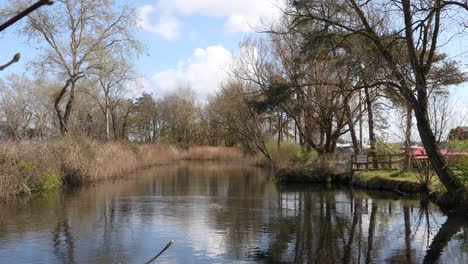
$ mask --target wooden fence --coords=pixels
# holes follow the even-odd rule
[[[351,155],[351,172],[356,171],[386,170],[396,170],[400,169],[400,165],[404,158],[404,155],[400,154],[388,154],[384,155]],[[427,156],[421,155],[412,155],[411,160],[410,167],[419,168],[423,167],[428,169],[431,167]],[[464,160],[468,160],[468,155],[451,155],[449,156],[445,156],[448,166],[452,167],[458,163]]]
[[[358,171],[379,170],[398,170],[401,156],[398,154],[389,154],[385,155],[351,155],[351,171]]]

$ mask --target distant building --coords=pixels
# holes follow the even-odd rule
[[[355,154],[354,151],[354,147],[352,143],[337,143],[336,146],[337,150],[346,153],[351,154]],[[363,150],[362,148],[363,153],[365,153],[369,151],[370,149],[370,145],[367,144],[363,144],[362,146]]]
[[[450,129],[449,136],[449,140],[468,140],[468,127],[458,127],[451,130]]]

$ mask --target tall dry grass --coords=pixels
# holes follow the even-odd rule
[[[194,161],[240,161],[244,160],[244,155],[241,149],[234,147],[224,147],[202,146],[194,146],[196,147],[191,147],[188,151],[186,159]]]
[[[251,166],[264,167],[268,167],[272,165],[270,161],[265,157],[261,154],[251,155],[243,153],[241,149],[237,147],[205,146],[196,146],[192,147],[185,153],[183,159],[191,161],[206,161],[229,162],[240,162],[245,165]]]
[[[55,189],[65,186],[73,186],[96,181],[114,179],[128,175],[139,169],[157,165],[172,163],[182,158],[182,154],[176,147],[159,144],[149,144],[145,145],[123,142],[97,143],[81,138],[69,137],[61,140],[49,142],[28,142],[16,143],[4,142],[0,143],[0,199],[16,195],[33,193],[37,191]]]
[[[201,161],[241,162],[246,165],[265,166],[269,162],[261,156],[246,156],[239,148],[202,146],[190,148],[187,152],[170,145],[160,144],[141,144],[121,142],[97,143],[87,139],[78,137],[67,137],[59,140],[47,142],[23,142],[19,143],[5,142],[0,142],[0,199],[23,194],[28,194],[39,191],[57,189],[69,186],[76,186],[97,181],[115,179],[131,175],[136,170],[158,165],[170,164],[180,160]]]

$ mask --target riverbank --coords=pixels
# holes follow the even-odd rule
[[[358,172],[351,176],[350,172],[341,171],[321,170],[309,168],[280,169],[276,174],[276,179],[283,184],[331,184],[373,190],[389,191],[394,192],[402,196],[409,196],[420,195],[432,201],[448,211],[454,211],[466,213],[468,209],[467,203],[468,199],[463,195],[455,195],[449,196],[441,183],[435,176],[428,187],[421,183],[416,174],[408,173],[400,173],[397,171],[378,171]]]
[[[182,156],[181,152],[175,147],[161,144],[143,145],[121,142],[98,143],[81,138],[69,137],[63,139],[49,142],[28,142],[14,143],[4,142],[0,144],[0,199],[4,199],[12,196],[25,195],[41,191],[49,191],[92,182],[119,178],[137,170],[157,165],[167,164],[179,160]]]
[[[77,137],[69,137],[59,140],[47,142],[23,142],[19,143],[5,142],[0,143],[0,199],[21,195],[26,195],[42,191],[49,191],[71,187],[99,181],[110,180],[131,176],[133,172],[154,166],[170,164],[184,160],[235,161],[247,160],[254,165],[263,161],[255,158],[248,159],[244,156],[241,150],[236,148],[196,147],[188,150],[184,150],[174,146],[159,143],[153,144],[140,144],[125,142],[97,142]]]
[[[279,181],[284,184],[297,183],[308,183],[312,184],[329,183],[357,187],[365,189],[378,190],[393,191],[402,194],[414,194],[422,192],[422,185],[413,178],[403,178],[389,177],[387,172],[357,173],[352,176],[347,172],[334,172],[317,170],[309,168],[301,168],[299,169],[282,169],[278,171],[276,176]]]

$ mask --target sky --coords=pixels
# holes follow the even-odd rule
[[[202,101],[217,90],[220,82],[226,78],[232,57],[238,49],[239,42],[248,35],[260,34],[255,31],[264,27],[279,17],[281,12],[278,7],[284,7],[284,0],[139,0],[133,1],[117,0],[118,4],[129,4],[138,9],[138,20],[139,30],[135,36],[147,46],[147,52],[136,61],[136,66],[141,78],[141,85],[134,94],[141,93],[140,89],[150,93],[157,97],[175,90],[181,86],[191,86],[196,92]],[[0,79],[12,73],[21,74],[27,71],[26,63],[37,57],[37,52],[34,47],[37,43],[32,43],[17,35],[14,28],[9,28],[7,32],[0,35],[1,51],[0,62],[6,62],[17,52],[21,52],[22,58],[20,62],[0,73]],[[452,56],[462,62],[464,69],[468,71],[468,37],[462,37],[454,40],[442,48]],[[462,105],[468,106],[468,84],[453,88]],[[0,8],[7,1],[3,0],[0,4]]]
[[[118,4],[129,4],[138,9],[138,20],[139,30],[135,36],[146,45],[146,51],[136,62],[136,67],[141,77],[141,82],[143,89],[157,97],[175,90],[181,86],[190,86],[196,91],[199,99],[204,100],[216,91],[220,83],[226,76],[233,55],[238,48],[238,44],[246,35],[255,34],[255,30],[261,28],[280,15],[279,7],[283,1],[279,0],[146,0],[130,1],[118,0]],[[21,74],[26,71],[27,62],[34,59],[37,55],[35,48],[36,43],[31,43],[17,35],[15,28],[9,28],[7,32],[0,35],[1,48],[0,62],[8,62],[16,52],[20,52],[22,56],[21,61],[0,73],[0,79],[12,73]]]

